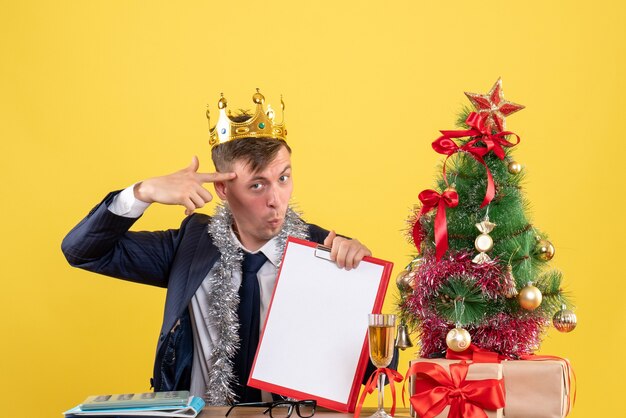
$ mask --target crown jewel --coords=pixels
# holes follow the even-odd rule
[[[282,119],[279,123],[275,121],[275,112],[269,104],[266,111],[263,106],[265,99],[257,87],[256,92],[251,98],[256,105],[255,113],[246,120],[238,123],[229,110],[227,111],[228,102],[222,93],[218,102],[219,114],[216,124],[212,129],[210,123],[210,113],[207,105],[206,115],[209,122],[209,144],[214,147],[222,143],[237,139],[248,137],[265,137],[286,140],[287,131],[284,124],[284,112],[285,106],[281,95],[281,101]]]

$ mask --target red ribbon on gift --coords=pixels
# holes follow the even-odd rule
[[[394,370],[387,368],[379,368],[374,371],[367,381],[354,413],[354,418],[359,418],[362,407],[366,396],[374,391],[377,387],[378,378],[380,374],[385,374],[388,380],[392,396],[392,407],[389,414],[394,417],[396,405],[396,394],[394,382],[402,382],[403,378],[401,374]]]
[[[411,405],[421,418],[431,418],[441,413],[447,405],[451,405],[448,418],[488,418],[484,410],[496,410],[505,406],[504,380],[490,379],[471,381],[466,379],[469,366],[464,360],[459,363],[450,365],[450,374],[441,366],[435,363],[423,362],[414,363],[409,369],[405,379],[415,375],[414,395],[410,399]]]
[[[495,352],[487,350],[473,344],[469,344],[471,345],[465,350],[461,352],[456,352],[448,348],[446,352],[445,359],[460,360],[467,360],[476,363],[499,363],[507,358]]]
[[[428,189],[421,192],[418,197],[422,204],[421,209],[414,224],[412,234],[415,245],[419,252],[423,235],[420,222],[420,217],[437,207],[437,213],[435,218],[434,231],[436,247],[436,257],[439,261],[448,249],[448,238],[446,214],[446,208],[451,207],[456,207],[459,201],[457,192],[453,190],[447,190],[440,194],[434,190]]]
[[[505,157],[505,152],[503,147],[512,147],[516,145],[520,142],[520,137],[513,132],[507,131],[492,134],[490,129],[485,123],[485,116],[471,111],[466,120],[467,125],[472,129],[464,130],[441,130],[442,136],[433,142],[432,146],[435,151],[441,154],[448,155],[443,166],[443,174],[444,180],[447,185],[446,166],[447,160],[454,154],[458,152],[467,152],[477,161],[485,167],[487,175],[487,187],[484,199],[480,207],[484,207],[492,201],[495,196],[495,184],[491,173],[483,158],[484,156],[493,151],[496,156],[502,161]],[[451,138],[461,138],[464,137],[476,137],[460,147]],[[517,142],[511,143],[506,140],[506,135],[513,135],[517,138]],[[482,142],[485,147],[476,145]]]

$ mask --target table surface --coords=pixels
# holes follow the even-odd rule
[[[244,417],[249,418],[255,417],[264,418],[269,418],[269,415],[263,415],[264,408],[236,408],[230,413],[228,418]],[[228,411],[228,407],[205,407],[202,412],[198,415],[198,418],[224,418],[227,411]],[[341,418],[352,417],[353,413],[342,413],[318,407],[313,418]],[[408,418],[410,417],[408,408],[396,408],[395,417],[403,418],[402,417]],[[375,408],[363,408],[361,415],[362,418],[367,418],[375,412]],[[299,418],[294,412],[291,418]],[[389,407],[385,407],[386,411],[389,412]]]

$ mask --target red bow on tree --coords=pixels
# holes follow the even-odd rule
[[[463,130],[440,131],[443,135],[433,142],[432,146],[435,151],[441,154],[447,155],[443,168],[443,174],[444,180],[447,184],[446,167],[447,159],[454,154],[461,151],[469,153],[478,162],[485,167],[488,180],[486,193],[483,201],[480,207],[484,207],[492,201],[495,196],[495,186],[492,175],[483,158],[484,156],[493,151],[496,156],[502,161],[505,157],[505,152],[503,147],[512,147],[516,145],[520,142],[519,136],[512,132],[506,131],[500,132],[496,134],[492,134],[489,127],[485,125],[485,116],[471,111],[465,122],[473,129]],[[464,137],[476,137],[460,147],[451,138],[461,138]],[[517,142],[511,143],[506,140],[506,135],[513,135],[517,138]],[[484,146],[477,146],[478,142],[484,144]]]
[[[450,374],[438,364],[426,362],[414,363],[409,369],[405,379],[415,375],[415,393],[410,399],[411,404],[419,416],[423,418],[431,418],[437,416],[449,405],[450,410],[447,418],[488,418],[484,410],[496,410],[505,406],[504,380],[490,379],[471,381],[465,380],[470,366],[464,361],[460,363],[450,365]]]
[[[423,235],[420,220],[421,216],[427,213],[437,206],[437,212],[435,220],[434,231],[436,247],[436,257],[439,261],[448,249],[448,238],[446,214],[446,208],[451,207],[456,207],[458,204],[458,193],[453,189],[447,190],[440,194],[434,190],[428,189],[421,192],[418,197],[422,204],[421,209],[414,224],[412,234],[415,245],[419,252]]]

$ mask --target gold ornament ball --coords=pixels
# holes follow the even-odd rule
[[[550,241],[543,239],[539,239],[535,248],[535,253],[540,260],[545,261],[549,261],[554,257],[555,253],[555,248]]]
[[[475,240],[475,248],[480,252],[486,252],[490,251],[493,247],[493,239],[487,234],[479,234]]]
[[[511,161],[508,165],[508,169],[509,173],[514,174],[519,174],[522,170],[522,165],[519,163],[515,161]]]
[[[401,291],[407,291],[415,286],[415,272],[410,271],[406,270],[402,270],[398,275],[396,279],[396,283],[398,287]]]
[[[556,329],[561,332],[567,333],[572,331],[576,328],[577,322],[577,318],[574,312],[570,310],[566,309],[562,309],[556,313],[553,317],[553,324]]]
[[[470,346],[471,342],[471,337],[468,331],[463,328],[457,327],[448,332],[446,338],[446,343],[448,347],[452,350],[456,352],[461,352],[466,350]]]
[[[409,271],[407,270],[403,270],[397,275],[396,279],[396,283],[399,289],[402,290],[407,290],[409,287],[408,281],[406,280],[409,273]]]
[[[417,286],[417,283],[415,279],[416,275],[416,272],[412,271],[407,275],[407,282],[410,288],[412,288],[414,291]]]
[[[396,278],[396,283],[399,287],[402,283],[404,278],[409,272],[407,269],[400,271]]]
[[[542,301],[542,295],[540,290],[536,287],[530,283],[521,290],[518,296],[518,300],[520,304],[523,308],[527,310],[532,311],[539,307]]]

